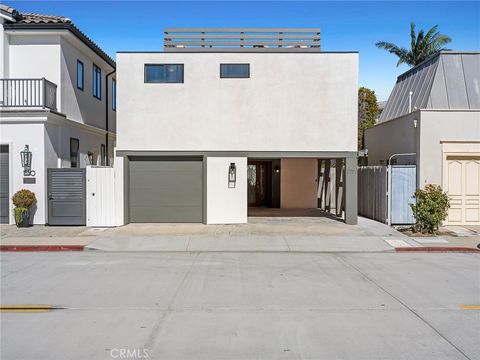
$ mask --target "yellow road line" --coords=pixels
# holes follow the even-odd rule
[[[45,312],[49,311],[53,308],[49,305],[42,305],[38,304],[40,305],[1,305],[0,308],[0,312],[33,312],[31,313]]]
[[[460,305],[460,308],[466,310],[480,310],[480,305]]]

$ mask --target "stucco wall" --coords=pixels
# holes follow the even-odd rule
[[[409,153],[415,153],[418,134],[414,124],[414,119],[417,119],[417,129],[419,128],[420,116],[420,112],[416,111],[407,115],[395,119],[380,123],[365,131],[365,146],[368,151],[368,165],[386,165],[386,162],[392,154]],[[414,164],[416,161],[416,157],[412,156],[406,157],[397,157],[397,164]]]
[[[207,224],[226,224],[247,223],[247,157],[206,157],[207,203],[207,216],[206,220]],[[229,188],[228,183],[228,173],[229,167],[232,162],[236,164],[236,184],[234,188]]]
[[[318,185],[317,159],[281,159],[281,173],[280,188],[281,193],[280,198],[281,204],[281,208],[317,208],[317,183]]]
[[[420,133],[420,151],[419,168],[417,176],[419,186],[422,187],[427,183],[442,184],[442,170],[443,166],[442,153],[442,142],[480,142],[480,111],[456,111],[426,110],[421,112]]]
[[[358,54],[352,53],[117,53],[118,102],[117,121],[118,132],[117,145],[119,150],[185,150],[292,151],[296,150],[317,151],[355,151],[357,126]],[[144,84],[144,67],[145,63],[184,63],[184,84]],[[220,63],[250,63],[250,79],[221,79],[219,73]]]
[[[44,124],[0,124],[0,135],[1,133],[0,143],[9,145],[10,160],[9,169],[9,175],[10,199],[15,192],[21,189],[27,189],[32,191],[36,194],[37,202],[33,209],[33,220],[34,224],[45,224],[46,218],[46,205],[45,201],[46,189],[46,176],[44,150]],[[27,177],[36,179],[34,184],[24,184],[23,180],[24,178],[23,169],[21,165],[20,153],[24,148],[27,143],[32,154],[32,168],[37,174],[33,177]],[[13,215],[11,213],[10,224],[14,223]],[[10,209],[13,209],[13,205],[10,201]]]

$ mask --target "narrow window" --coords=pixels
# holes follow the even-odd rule
[[[144,83],[184,83],[184,64],[146,64],[144,72]]]
[[[105,166],[106,162],[106,151],[105,144],[101,144],[101,166]]]
[[[112,79],[112,110],[115,111],[116,111],[116,80],[114,79]]]
[[[79,140],[75,138],[70,138],[70,154],[71,168],[76,168],[80,167],[79,160]]]
[[[249,78],[250,76],[250,65],[248,64],[220,64],[220,77],[223,78]]]
[[[101,70],[97,65],[93,64],[93,96],[96,98],[100,100],[101,98]]]
[[[84,64],[79,60],[77,60],[77,88],[83,91],[84,89]]]

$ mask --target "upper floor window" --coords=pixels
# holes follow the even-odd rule
[[[184,64],[145,64],[144,77],[144,83],[184,83]]]
[[[96,98],[100,100],[101,98],[101,70],[97,65],[93,64],[93,96]]]
[[[116,80],[114,79],[112,79],[112,110],[115,111],[116,111]]]
[[[84,64],[79,60],[77,60],[77,88],[83,91],[84,89]]]
[[[249,78],[250,76],[250,65],[248,64],[220,64],[220,77],[223,78]]]

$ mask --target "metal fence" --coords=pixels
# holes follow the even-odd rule
[[[0,79],[0,107],[5,108],[48,108],[52,110],[57,110],[57,104],[56,95],[57,85],[43,78],[41,79]]]
[[[410,205],[415,203],[414,195],[416,188],[416,165],[396,165],[394,166],[371,166],[359,167],[358,172],[358,211],[359,215],[392,225],[401,224],[412,224],[415,222]]]

